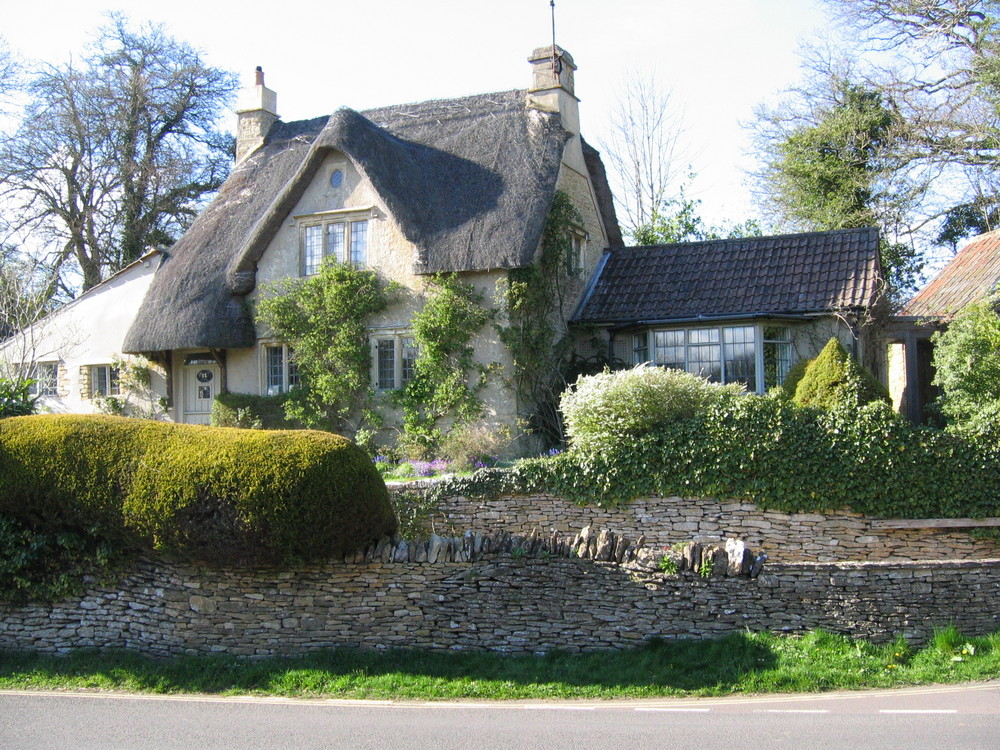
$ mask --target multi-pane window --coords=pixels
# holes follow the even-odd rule
[[[755,326],[739,326],[722,328],[723,338],[724,368],[726,375],[726,383],[740,382],[750,390],[756,390],[756,369]]]
[[[792,361],[792,350],[788,328],[777,326],[763,326],[763,368],[765,389],[769,389],[783,383],[790,369]]]
[[[292,348],[285,345],[270,345],[265,348],[265,391],[269,396],[284,393],[299,384],[299,375]]]
[[[41,362],[32,366],[29,376],[33,382],[29,387],[29,394],[40,396],[58,396],[58,362]]]
[[[378,334],[373,340],[373,381],[377,390],[391,390],[404,387],[415,376],[418,351],[413,338],[400,333]]]
[[[744,384],[751,391],[764,390],[782,382],[788,371],[791,359],[791,343],[788,328],[777,326],[736,325],[730,326],[666,329],[633,334],[633,363],[637,364],[649,361],[660,366],[684,370],[715,382]],[[651,356],[646,346],[651,346]]]
[[[648,337],[646,332],[633,335],[633,344],[632,348],[633,358],[633,363],[637,364],[641,364],[649,361],[649,356]]]
[[[90,367],[90,398],[120,395],[120,384],[119,369],[111,365],[95,365]]]
[[[324,258],[333,257],[339,262],[350,262],[356,265],[363,265],[367,264],[368,248],[368,219],[349,220],[337,219],[324,222],[308,224],[303,227],[303,256],[302,269],[304,275],[314,275],[318,273]]]

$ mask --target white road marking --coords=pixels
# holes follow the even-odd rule
[[[673,712],[696,713],[708,713],[712,709],[706,708],[661,708],[637,707],[634,711],[641,712]]]

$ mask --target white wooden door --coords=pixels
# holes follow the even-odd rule
[[[190,424],[209,424],[213,400],[218,393],[220,382],[220,370],[217,364],[201,361],[184,365],[184,422]]]

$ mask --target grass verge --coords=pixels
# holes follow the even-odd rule
[[[738,693],[803,692],[897,687],[922,684],[988,680],[1000,677],[1000,631],[986,637],[966,638],[953,629],[944,629],[921,649],[911,649],[902,640],[879,646],[816,630],[800,638],[762,633],[737,634],[718,640],[656,641],[632,651],[577,654],[557,653],[536,657],[506,656],[484,653],[455,654],[413,651],[363,652],[338,649],[302,657],[255,660],[207,656],[154,660],[127,653],[78,653],[64,658],[0,651],[0,689],[95,690],[169,694],[180,693],[407,700],[462,699],[645,698],[669,696],[714,696]]]

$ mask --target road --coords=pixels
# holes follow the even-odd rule
[[[168,697],[89,693],[39,693],[0,691],[0,748],[147,748],[189,750],[196,748],[400,748],[474,750],[533,748],[560,750],[572,748],[726,748],[732,746],[757,750],[772,748],[936,748],[1000,748],[1000,681],[986,684],[817,695],[742,697],[715,699],[588,702],[436,703],[232,698],[201,696]]]

